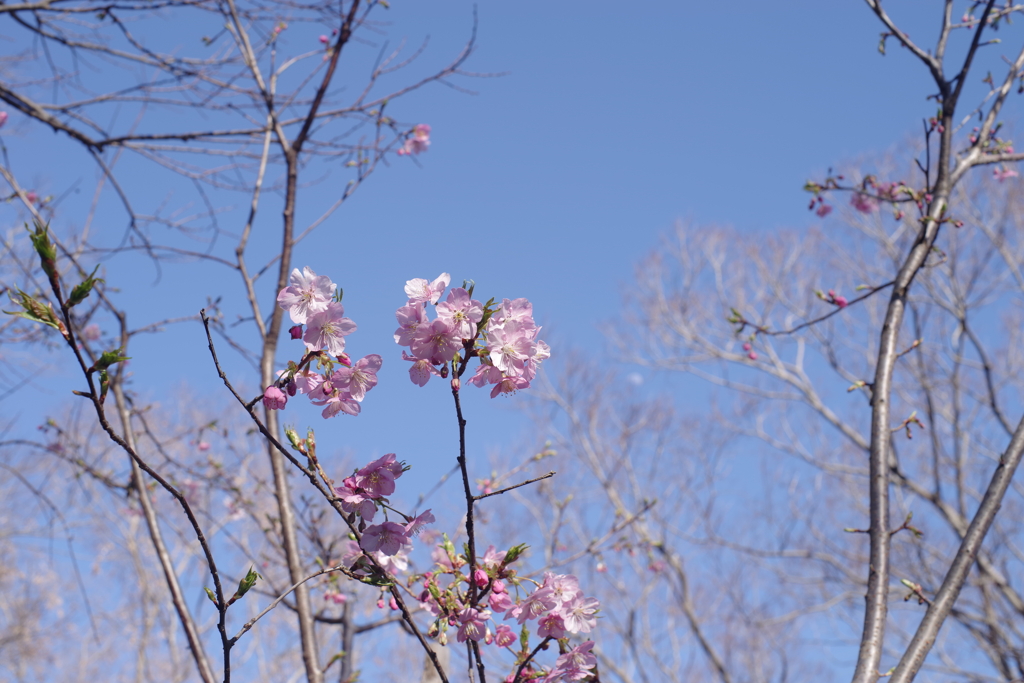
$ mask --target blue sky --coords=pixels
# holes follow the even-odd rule
[[[409,454],[425,447],[438,424],[453,428],[448,395],[437,382],[422,390],[411,385],[391,335],[405,280],[451,272],[454,280],[476,279],[480,297],[528,297],[556,344],[550,364],[557,368],[560,343],[603,351],[602,327],[615,316],[637,261],[677,219],[731,225],[751,234],[813,224],[802,182],[830,167],[907,140],[935,110],[924,68],[892,44],[885,58],[877,50],[880,24],[860,3],[640,3],[627,8],[611,3],[487,3],[478,4],[478,47],[465,70],[503,76],[456,79],[472,96],[436,84],[395,102],[390,112],[401,120],[433,125],[433,146],[415,162],[398,158],[371,178],[342,209],[296,250],[293,266],[309,265],[343,285],[348,313],[361,327],[348,346],[355,355],[377,352],[386,358],[380,386],[371,394],[359,419],[339,418],[324,425],[328,437],[368,458],[389,451]],[[244,297],[235,275],[206,264],[168,265],[159,281],[146,258],[122,257],[108,264],[107,277],[135,325],[194,313],[211,297],[221,296],[228,315],[244,310]],[[60,208],[56,229],[74,229],[91,200],[95,170],[67,141],[13,116],[4,134],[15,172],[29,185],[58,196],[77,186]],[[431,39],[423,57],[398,81],[435,69],[456,54],[471,32],[474,4],[456,1],[397,3],[377,16],[391,46]],[[132,349],[136,388],[154,400],[178,384],[218,391],[199,327],[185,323],[162,335],[137,339]],[[141,211],[183,200],[165,174],[131,159],[122,163],[122,181]],[[513,399],[491,400],[478,390],[466,409],[495,440],[505,441],[517,430]],[[299,224],[310,221],[335,198],[344,181],[327,178],[300,190]],[[268,195],[256,226],[252,263],[276,249],[280,202]],[[339,78],[354,90],[384,42],[352,45],[342,60]],[[94,230],[119,241],[125,217],[108,189]],[[292,25],[280,40],[283,54],[310,49],[322,27]],[[218,217],[223,229],[236,232],[244,219],[245,197],[214,194],[214,202],[232,207]],[[54,412],[54,401],[71,388],[49,382],[17,411]],[[937,30],[937,16],[908,16],[904,24],[911,35],[925,37]],[[253,375],[224,349],[230,373],[241,382]],[[302,426],[320,419],[304,406],[288,416]],[[387,428],[398,414],[410,427],[397,434]],[[231,241],[222,237],[214,249],[228,255]],[[179,34],[173,31],[158,36],[173,45]],[[173,129],[177,121],[167,118],[154,125]],[[252,342],[251,330],[242,326],[243,341]],[[897,19],[912,8],[895,7]],[[263,287],[264,307],[273,294]],[[193,39],[184,26],[179,40]],[[18,220],[13,204],[7,220]]]

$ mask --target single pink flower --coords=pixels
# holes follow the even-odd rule
[[[429,509],[424,512],[405,525],[407,534],[410,538],[419,534],[425,525],[436,522],[435,517]]]
[[[486,626],[485,623],[490,617],[490,612],[486,610],[481,611],[467,607],[459,612],[458,619],[461,625],[458,630],[457,638],[459,642],[465,642],[468,640],[480,641],[485,635]]]
[[[875,198],[863,193],[857,192],[851,198],[851,204],[858,212],[868,214],[878,209],[878,202]]]
[[[1019,173],[1015,170],[1005,166],[994,168],[993,176],[996,180],[1001,182],[1009,178],[1019,177]]]
[[[571,633],[589,633],[596,625],[596,613],[600,607],[598,599],[585,597],[582,592],[578,592],[571,602],[564,603],[559,610],[563,618],[566,630]]]
[[[208,442],[204,441],[200,441],[197,445],[198,450],[202,452],[208,451],[211,446]]]
[[[840,309],[844,308],[849,304],[846,298],[840,295],[835,297],[834,298],[834,302]]]
[[[525,361],[534,352],[533,343],[530,337],[531,328],[527,327],[521,322],[510,321],[494,329],[489,326],[487,331],[489,357],[493,365],[507,375],[519,375],[525,367]]]
[[[307,321],[307,330],[302,339],[309,350],[316,351],[326,348],[331,355],[337,356],[343,353],[345,348],[345,342],[344,337],[356,331],[357,327],[353,321],[343,316],[344,310],[342,304],[332,302],[327,305],[326,309],[312,314]]]
[[[272,384],[265,391],[263,398],[263,403],[266,408],[272,410],[280,410],[285,408],[287,401],[287,396],[282,390]]]
[[[403,360],[414,362],[409,371],[411,381],[421,387],[427,383],[432,375],[436,376],[440,376],[439,372],[428,360],[415,357],[408,354],[403,349]]]
[[[431,127],[427,124],[418,124],[413,128],[412,135],[406,139],[401,150],[399,151],[399,155],[419,154],[427,151],[431,143],[430,139]]]
[[[451,276],[447,273],[443,273],[434,280],[428,283],[426,279],[418,278],[407,281],[405,291],[408,297],[408,303],[411,305],[422,302],[428,302],[431,304],[436,304],[445,288],[450,284]]]
[[[758,357],[758,354],[754,351],[752,351],[747,354],[748,358],[752,361],[756,361]]]
[[[821,203],[818,208],[815,212],[819,217],[826,217],[833,210],[832,206],[827,204]]]
[[[438,318],[446,323],[452,331],[464,340],[475,338],[477,331],[477,324],[481,321],[483,314],[483,306],[479,301],[472,299],[464,288],[458,287],[450,290],[445,302],[438,303],[436,307]]]
[[[515,604],[507,593],[502,593],[492,592],[489,596],[489,607],[495,612],[505,612],[515,606]]]
[[[396,317],[399,323],[399,328],[395,331],[394,336],[396,343],[402,346],[409,346],[415,336],[420,325],[429,323],[425,308],[425,301],[420,302],[401,307],[396,311]]]
[[[494,642],[500,647],[507,647],[517,641],[517,638],[512,629],[506,624],[501,624],[496,627],[495,637]]]
[[[329,590],[324,593],[324,600],[327,601],[332,602],[335,604],[343,604],[347,601],[347,597],[342,593],[336,590]]]
[[[530,387],[530,382],[524,378],[518,377],[504,377],[499,383],[495,384],[490,394],[491,398],[495,398],[501,394],[515,394],[518,390]]]
[[[438,319],[427,325],[420,326],[411,343],[411,350],[414,355],[420,358],[429,359],[432,364],[439,364],[449,362],[453,359],[456,353],[463,348],[462,340],[458,333],[450,329],[443,320]]]
[[[319,42],[323,43],[324,44],[328,43],[329,39],[327,35],[320,35],[319,38]]]
[[[38,201],[38,194],[34,191],[28,191],[25,196],[29,203],[34,204]]]
[[[307,266],[301,272],[296,268],[291,273],[289,286],[282,289],[277,298],[278,305],[289,313],[292,322],[299,324],[305,323],[312,314],[326,310],[331,302],[337,287],[327,276],[318,276]]]
[[[363,534],[360,543],[360,547],[367,551],[379,551],[386,555],[395,555],[407,543],[408,538],[404,527],[394,522],[384,522],[383,524],[369,526]]]
[[[368,391],[378,383],[377,374],[382,364],[382,357],[376,354],[369,354],[357,362],[354,366],[341,368],[334,372],[331,378],[333,385],[340,390],[348,392],[352,399],[361,402]]]
[[[496,384],[501,382],[503,376],[500,370],[491,365],[480,364],[475,373],[468,381],[472,384],[478,387],[482,387],[488,384]]]
[[[537,633],[540,637],[563,638],[566,634],[566,629],[562,617],[553,612],[541,617],[538,621],[538,626]]]

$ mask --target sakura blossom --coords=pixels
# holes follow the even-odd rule
[[[289,313],[292,322],[304,325],[312,314],[326,310],[335,293],[337,286],[327,276],[317,276],[315,272],[307,266],[300,272],[297,268],[293,270],[290,276],[289,285],[280,292],[277,298],[278,305]],[[297,338],[291,330],[292,338]]]
[[[414,127],[411,135],[405,141],[402,148],[398,152],[399,156],[419,154],[428,150],[431,141],[430,140],[431,127],[427,124],[419,124]]]
[[[517,638],[509,625],[501,624],[496,627],[494,642],[500,647],[507,647],[515,642]]]
[[[416,334],[419,326],[429,322],[425,310],[425,302],[420,302],[401,307],[395,312],[399,323],[399,327],[395,332],[394,336],[396,343],[402,346],[409,346]]]
[[[417,278],[407,281],[405,288],[409,305],[424,302],[432,304],[436,304],[444,290],[450,284],[451,278],[450,274],[443,273],[430,282],[421,278]]]
[[[307,321],[307,330],[302,339],[309,350],[314,351],[326,348],[329,353],[336,356],[342,354],[345,348],[345,337],[356,331],[356,324],[348,318],[344,317],[344,309],[341,303],[328,303],[324,310],[312,314]]]
[[[409,371],[411,380],[420,387],[424,386],[429,380],[431,375],[440,376],[440,372],[427,359],[423,359],[412,356],[403,351],[403,360],[414,362]]]
[[[483,308],[480,302],[470,298],[468,292],[463,288],[451,288],[445,302],[437,304],[436,309],[438,318],[446,323],[453,333],[465,340],[475,338],[477,330],[477,324],[481,321],[483,314]]]
[[[428,326],[420,326],[411,344],[411,350],[416,357],[430,360],[432,364],[439,364],[451,361],[455,355],[463,346],[461,337],[442,320],[436,319]]]
[[[379,551],[385,555],[391,556],[396,555],[399,551],[409,540],[404,527],[396,522],[384,522],[383,524],[369,526],[363,534],[360,543],[360,547],[367,551]]]
[[[815,212],[817,216],[824,218],[832,212],[833,208],[832,206],[827,204],[821,203]]]
[[[280,410],[284,409],[287,403],[287,396],[282,390],[272,385],[266,389],[262,400],[265,407],[271,410]]]
[[[460,624],[457,635],[458,642],[464,642],[471,640],[479,641],[484,638],[486,627],[485,623],[490,617],[490,612],[486,610],[480,611],[473,608],[467,607],[460,612],[458,617]]]
[[[377,374],[382,364],[382,357],[376,354],[371,354],[358,361],[351,367],[343,367],[333,373],[331,377],[331,381],[335,387],[347,393],[354,400],[360,402],[364,399],[366,393],[378,383]]]
[[[993,171],[993,178],[1000,182],[1010,178],[1018,177],[1019,173],[1014,169],[1004,166],[996,167]]]
[[[858,192],[851,197],[851,205],[858,211],[862,213],[869,214],[878,209],[878,200],[864,193]]]

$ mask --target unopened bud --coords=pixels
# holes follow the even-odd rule
[[[453,391],[459,391],[461,385],[459,377],[453,377],[451,381],[451,386]]]
[[[289,329],[290,338],[293,340],[301,339],[303,335],[302,326],[300,325],[295,325]]]

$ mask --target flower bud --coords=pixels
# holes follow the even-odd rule
[[[263,402],[266,408],[270,410],[279,410],[285,408],[287,401],[287,396],[277,387],[271,384],[265,391],[263,398]]]
[[[286,388],[287,393],[290,397],[294,397],[297,392],[297,385],[293,378],[287,383]]]
[[[303,335],[302,326],[300,325],[295,325],[289,329],[290,338],[293,340],[301,339]]]
[[[453,391],[459,392],[461,383],[460,382],[460,378],[454,376],[451,381],[451,386]]]
[[[482,588],[486,587],[490,579],[484,570],[480,568],[477,568],[474,573],[474,582],[478,588]]]

